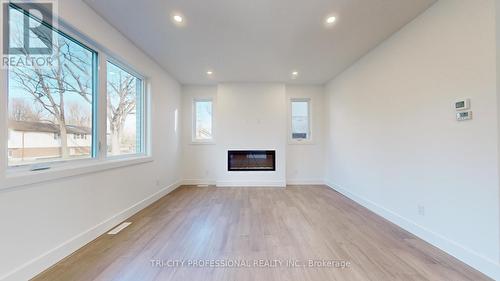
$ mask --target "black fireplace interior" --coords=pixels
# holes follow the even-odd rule
[[[253,151],[228,151],[228,171],[276,171],[276,166],[275,151],[271,151],[261,150],[257,151],[251,150]]]

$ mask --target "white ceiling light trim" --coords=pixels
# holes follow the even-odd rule
[[[334,24],[337,20],[338,19],[334,16],[328,16],[325,21],[327,25],[330,25]]]
[[[181,26],[185,24],[185,19],[183,15],[181,13],[175,12],[176,13],[172,13],[171,17],[172,21],[175,25]]]
[[[183,21],[183,17],[179,15],[174,15],[173,19],[175,19],[173,20],[179,23],[182,23]]]

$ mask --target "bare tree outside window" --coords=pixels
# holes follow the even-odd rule
[[[126,154],[135,154],[141,152],[140,139],[141,141],[141,109],[140,105],[142,96],[142,80],[112,63],[107,62],[107,113],[108,135],[108,154],[114,156]]]
[[[14,98],[10,100],[9,120],[20,121],[41,121],[44,115],[43,110],[38,104],[34,104],[30,103],[26,100],[21,98]]]
[[[98,87],[97,74],[97,53],[68,35],[42,22],[15,5],[9,5],[9,42],[15,46],[20,46],[15,53],[9,55],[15,63],[9,65],[8,72],[8,130],[8,144],[9,166],[14,166],[59,160],[68,160],[94,157],[94,140],[98,137],[93,135],[95,92]],[[107,116],[99,121],[103,123],[107,120],[107,152],[109,156],[138,154],[144,152],[143,113],[144,86],[141,78],[108,61],[105,82],[107,87]],[[29,38],[30,46],[34,48],[40,47],[49,42],[52,47],[50,54],[43,54],[45,64],[25,63],[36,59],[36,55],[30,54],[31,48],[23,49],[26,34]],[[27,19],[39,28],[32,28],[26,33],[23,25]]]
[[[66,120],[68,125],[78,126],[81,127],[91,127],[92,119],[92,117],[88,111],[79,103],[69,103],[68,105],[67,116]]]
[[[68,141],[74,139],[67,135],[76,133],[92,135],[92,113],[93,89],[95,81],[94,69],[97,54],[64,34],[47,26],[47,32],[30,36],[30,40],[39,40],[44,36],[53,36],[53,51],[51,55],[52,65],[20,64],[9,67],[9,133],[20,136],[9,139],[9,155],[19,155],[11,160],[17,163],[45,161],[56,158],[68,159],[74,156],[83,157],[91,157],[91,142],[75,144]],[[10,8],[10,40],[14,42],[23,40],[22,24],[25,17],[32,18],[15,8]],[[55,134],[59,136],[57,143],[51,138],[52,142],[47,141],[46,134]],[[31,54],[26,50],[25,54],[15,56],[29,59]],[[70,128],[69,125],[80,126],[81,128]]]

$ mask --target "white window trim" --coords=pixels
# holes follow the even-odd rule
[[[94,158],[67,160],[62,159],[57,161],[35,164],[29,164],[17,166],[8,166],[8,138],[3,136],[0,140],[0,190],[9,189],[22,186],[50,181],[80,175],[100,172],[106,170],[153,162],[151,139],[152,134],[151,130],[150,79],[131,68],[129,63],[121,63],[126,61],[105,47],[66,23],[63,19],[57,18],[58,24],[53,27],[66,34],[80,43],[96,52],[98,57],[96,105],[97,117],[93,125],[97,134],[95,146],[96,153]],[[106,74],[106,64],[108,60],[123,68],[141,79],[143,83],[142,91],[143,99],[143,117],[141,153],[107,157],[106,138],[106,118],[107,114],[106,99],[107,87]],[[0,135],[8,136],[8,128],[7,124],[8,116],[8,71],[0,68],[0,83],[1,87],[0,100],[0,122]],[[48,167],[48,169],[37,171],[32,171],[33,167],[41,167]],[[0,21],[0,36],[3,36],[3,22]]]
[[[0,136],[4,136],[0,141],[0,170],[1,176],[0,180],[4,178],[5,176],[8,165],[9,158],[8,157],[8,140],[9,132],[7,123],[8,117],[8,104],[7,106],[8,98],[8,72],[4,69],[0,69],[0,85],[4,85],[0,90],[0,129],[1,131]],[[0,21],[0,30],[3,30],[2,21]],[[1,186],[0,187],[3,187],[3,183]]]
[[[210,97],[204,97],[202,98],[193,98],[192,101],[191,106],[192,104],[191,117],[192,121],[191,128],[191,144],[210,145],[216,144],[215,139],[215,116],[214,118],[215,112],[215,106],[214,99]],[[198,139],[194,136],[196,136],[196,103],[199,102],[207,102],[210,101],[212,105],[212,114],[211,118],[212,128],[212,138],[206,140],[202,139]]]
[[[33,184],[46,182],[64,178],[87,174],[96,173],[112,169],[142,164],[152,162],[155,160],[149,156],[138,156],[136,157],[129,157],[125,159],[103,160],[92,159],[78,160],[72,160],[70,165],[67,163],[55,163],[54,161],[50,169],[39,171],[31,171],[28,169],[9,171],[0,181],[0,190],[10,189],[11,188]]]
[[[310,145],[314,144],[313,137],[313,114],[312,110],[313,106],[313,102],[311,98],[299,98],[293,97],[289,99],[288,108],[288,145]],[[293,139],[292,136],[293,129],[292,120],[292,102],[308,102],[308,127],[309,131],[307,139]]]
[[[107,62],[111,63],[137,78],[141,80],[142,84],[141,89],[141,116],[142,120],[141,129],[141,136],[142,136],[140,145],[141,149],[139,153],[110,156],[107,153],[107,139],[106,141],[107,132],[107,80],[100,84],[104,84],[105,89],[103,101],[100,102],[104,107],[104,111],[102,116],[105,116],[104,121],[105,122],[104,135],[99,135],[105,138],[100,140],[101,144],[105,144],[106,147],[102,148],[102,158],[111,159],[121,159],[133,157],[142,157],[150,155],[149,134],[150,130],[149,121],[149,98],[150,100],[148,88],[147,78],[116,58],[105,53],[102,57],[104,57],[103,67],[104,79],[107,77]]]

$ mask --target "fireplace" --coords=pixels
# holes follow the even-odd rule
[[[228,151],[228,171],[276,171],[276,162],[275,151],[257,150],[241,150],[237,151],[233,150],[234,151]]]

